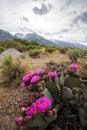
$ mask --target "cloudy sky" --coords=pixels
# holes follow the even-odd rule
[[[87,43],[87,0],[0,0],[0,29],[2,29],[8,31],[13,34],[18,33],[18,32],[26,34],[27,33],[35,32],[49,39],[56,39],[66,41],[75,42],[79,42],[85,44]]]

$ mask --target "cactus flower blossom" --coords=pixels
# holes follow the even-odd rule
[[[57,72],[53,71],[54,72],[49,72],[48,75],[49,77],[54,78],[58,75]]]
[[[45,69],[41,69],[39,72],[39,74],[44,74],[45,73]]]
[[[22,80],[24,80],[22,81],[26,83],[29,82],[33,75],[32,73],[25,75]]]
[[[15,119],[15,123],[19,126],[21,126],[23,122],[23,118],[22,117],[18,117]]]
[[[51,106],[51,100],[47,97],[44,96],[40,98],[36,101],[37,110],[39,113],[44,112],[50,108]]]
[[[27,107],[26,112],[26,113],[30,119],[34,116],[32,115],[36,115],[37,112],[36,103],[34,103],[29,107]]]
[[[76,64],[70,64],[69,66],[68,64],[68,69],[72,71],[76,71],[78,69],[78,65]]]
[[[38,83],[38,82],[40,79],[41,78],[37,75],[36,75],[32,77],[30,82],[33,83]]]

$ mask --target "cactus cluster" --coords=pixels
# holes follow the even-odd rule
[[[69,106],[73,106],[71,107],[77,110],[75,111],[78,111],[81,126],[85,128],[86,126],[87,128],[87,87],[81,88],[81,82],[79,78],[76,74],[76,70],[78,69],[78,66],[73,64],[74,65],[69,66],[69,70],[68,68],[67,71],[66,75],[63,67],[57,66],[58,68],[54,70],[55,66],[49,73],[48,68],[37,71],[31,73],[23,77],[23,81],[22,86],[24,89],[24,90],[29,91],[29,96],[25,99],[23,101],[19,106],[22,114],[22,116],[18,118],[16,118],[16,124],[20,126],[23,125],[27,127],[31,130],[45,130],[52,122],[58,118],[58,114],[64,107]],[[48,104],[46,100],[41,102],[40,103],[41,107],[38,111],[39,105],[38,107],[36,103],[42,98],[48,98],[49,99],[51,103],[50,107],[46,107],[48,106]],[[68,111],[66,115],[69,115],[73,112],[66,110]],[[58,127],[56,128],[55,126],[55,129],[62,129]]]

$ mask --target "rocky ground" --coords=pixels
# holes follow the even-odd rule
[[[19,85],[19,87],[12,88],[10,87],[9,89],[9,86],[3,87],[3,83],[1,86],[0,84],[0,130],[22,130],[20,129],[25,130],[22,128],[18,128],[15,124],[15,117],[19,115],[18,106],[18,105],[25,95],[26,97],[26,93],[22,89]],[[45,66],[47,62],[52,61],[54,61],[58,63],[60,62],[64,62],[65,60],[65,62],[69,61],[68,57],[66,55],[62,54],[61,54],[54,53],[46,55],[41,55],[40,58],[34,58],[28,57],[27,60],[29,60],[29,64],[31,64],[32,70],[40,69],[41,68]]]

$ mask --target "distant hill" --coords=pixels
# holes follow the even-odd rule
[[[0,39],[1,41],[14,38],[19,38],[24,39],[30,41],[36,41],[40,44],[57,45],[55,46],[66,47],[64,46],[79,48],[86,49],[87,47],[87,46],[83,45],[79,43],[75,43],[63,41],[57,40],[49,40],[41,36],[36,33],[35,32],[31,33],[25,35],[20,33],[15,33],[17,34],[13,35],[8,32],[6,32],[2,30],[0,30]]]
[[[46,39],[39,35],[35,33],[31,33],[33,34],[27,34],[25,37],[26,40],[31,41],[33,40],[36,41],[41,44],[45,44],[54,45],[55,43],[51,41]]]
[[[9,32],[4,31],[0,29],[0,41],[7,40],[8,39],[12,39],[13,38],[13,34],[12,36]]]
[[[25,38],[25,35],[21,33],[17,33],[13,36],[16,38],[21,38],[21,39]]]
[[[81,48],[86,49],[87,47],[87,46],[83,45],[79,43],[66,42],[66,41],[53,40],[53,42],[57,45],[62,47],[66,46],[70,47]]]

